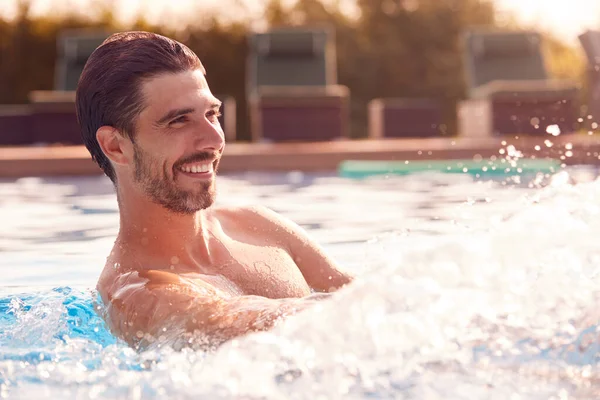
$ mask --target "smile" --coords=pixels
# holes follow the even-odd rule
[[[213,162],[203,162],[201,163],[193,163],[184,165],[180,167],[179,168],[180,171],[188,173],[210,173],[214,172],[213,166]]]

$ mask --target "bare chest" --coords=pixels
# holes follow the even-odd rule
[[[212,255],[211,272],[222,277],[231,282],[245,295],[254,295],[272,298],[302,297],[310,294],[310,289],[302,274],[290,255],[284,250],[278,247],[262,246],[256,246],[245,243],[239,244],[234,243],[226,246],[220,246],[214,249]]]

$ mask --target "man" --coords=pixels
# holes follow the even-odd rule
[[[145,346],[170,336],[201,337],[217,344],[248,332],[271,328],[279,317],[299,311],[311,304],[315,292],[331,292],[350,282],[352,278],[337,268],[332,260],[294,223],[265,208],[219,208],[213,205],[216,193],[215,176],[225,146],[223,133],[218,120],[221,103],[211,94],[201,62],[189,48],[169,38],[146,32],[126,32],[112,35],[89,57],[80,79],[76,95],[77,116],[85,143],[93,158],[115,185],[120,213],[120,231],[96,286],[106,307],[106,320],[112,331],[133,346]]]

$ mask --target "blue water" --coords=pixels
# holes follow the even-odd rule
[[[279,211],[304,226],[343,266],[358,275],[357,282],[271,331],[240,338],[210,353],[188,350],[177,352],[165,347],[137,353],[109,334],[100,315],[103,309],[93,288],[118,227],[118,212],[110,183],[105,178],[31,179],[0,183],[0,252],[0,398],[120,399],[151,398],[269,398],[369,398],[492,399],[599,398],[596,382],[600,379],[598,327],[600,320],[600,247],[596,244],[600,233],[600,186],[595,169],[575,169],[549,177],[532,177],[518,181],[477,181],[473,177],[429,174],[356,181],[327,176],[249,174],[235,177],[220,177],[220,202],[231,205],[260,203]]]
[[[92,342],[103,347],[117,343],[115,337],[107,330],[100,311],[102,307],[98,297],[94,291],[84,292],[68,287],[58,287],[47,291],[32,293],[13,294],[0,298],[0,346],[4,351],[11,350],[26,350],[32,347],[42,347],[55,340],[64,343],[71,339],[80,339]],[[42,320],[55,311],[58,304],[63,309],[57,322],[57,330],[50,335],[44,331],[28,331],[26,336],[22,336],[18,328],[25,322],[23,318],[29,318],[33,315]],[[9,354],[2,354],[3,359],[18,359]],[[32,358],[28,355],[24,358],[28,361]]]

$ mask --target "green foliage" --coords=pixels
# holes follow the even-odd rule
[[[443,105],[448,134],[453,134],[456,121],[456,103],[465,97],[465,90],[461,44],[461,31],[472,26],[498,26],[493,2],[486,0],[355,0],[357,14],[344,13],[336,0],[297,0],[292,4],[279,0],[269,0],[265,7],[264,22],[269,26],[329,25],[335,29],[338,75],[338,82],[350,88],[352,112],[352,137],[365,137],[367,124],[367,102],[376,97],[422,97],[438,99]],[[149,24],[141,15],[127,26],[119,25],[114,14],[113,2],[98,0],[94,5],[94,18],[74,13],[57,16],[31,16],[28,1],[23,0],[16,18],[12,20],[0,19],[0,103],[26,103],[31,90],[49,90],[53,88],[57,38],[62,30],[74,28],[101,28],[111,31],[135,29],[153,31],[182,41],[198,54],[207,70],[207,76],[213,92],[220,96],[234,96],[238,105],[238,137],[249,140],[245,94],[247,37],[252,21],[222,22],[217,15],[202,14],[201,22],[179,29]],[[555,77],[582,80],[584,65],[577,50],[550,37],[547,47],[550,71]]]

